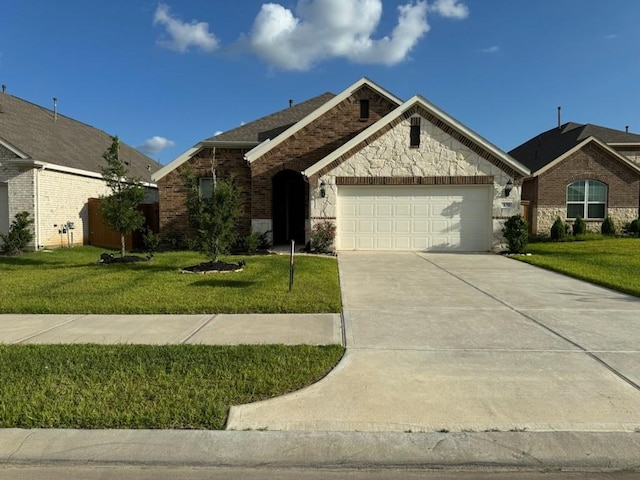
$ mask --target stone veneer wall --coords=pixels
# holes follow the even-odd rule
[[[566,207],[543,207],[537,209],[537,223],[536,225],[538,234],[543,235],[548,235],[554,222],[558,216],[563,221],[573,226],[574,220],[566,218]],[[638,208],[608,208],[608,214],[614,222],[617,231],[621,231],[623,225],[630,222],[638,217]],[[603,220],[585,220],[587,227],[587,231],[597,233],[601,232],[601,227]]]
[[[420,145],[418,149],[409,147],[410,119],[405,119],[394,127],[358,151],[351,157],[330,171],[325,173],[314,183],[318,185],[324,181],[326,196],[321,198],[317,187],[313,189],[311,196],[311,224],[326,219],[336,219],[336,208],[337,192],[336,177],[466,177],[493,176],[493,250],[501,250],[505,243],[502,233],[502,226],[509,216],[520,213],[520,187],[516,184],[508,198],[504,196],[504,186],[512,178],[499,168],[432,124],[423,119],[421,123]],[[505,208],[504,203],[512,204]]]

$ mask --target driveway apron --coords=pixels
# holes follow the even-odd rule
[[[227,429],[349,431],[627,431],[640,431],[640,299],[495,255],[362,252],[340,252],[339,259],[347,351],[342,361],[325,379],[305,389],[276,399],[231,408]]]

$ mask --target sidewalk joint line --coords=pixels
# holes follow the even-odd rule
[[[179,344],[183,344],[192,338],[204,328],[216,319],[219,315],[220,314],[211,314],[204,323],[196,328],[191,334],[187,335],[184,339],[179,342]]]
[[[51,327],[34,334],[21,339],[13,343],[14,345],[18,345],[44,334],[45,334],[55,329],[76,321],[80,320],[89,316],[89,314],[80,314],[78,317],[72,318],[64,322],[55,325]]]

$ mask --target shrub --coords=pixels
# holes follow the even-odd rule
[[[311,230],[310,235],[311,246],[313,250],[319,253],[331,253],[333,250],[333,245],[336,233],[336,227],[333,222],[326,220],[315,224]]]
[[[559,241],[565,238],[567,233],[567,229],[566,226],[559,216],[557,217],[553,224],[551,228],[550,235],[552,240]]]
[[[18,254],[27,247],[29,243],[33,238],[33,234],[30,227],[34,222],[34,220],[28,217],[31,215],[27,211],[23,211],[16,214],[10,226],[9,231],[6,235],[1,233],[0,234],[0,239],[2,240],[3,244],[2,250],[9,255],[14,255]]]
[[[601,228],[601,233],[604,235],[615,235],[616,231],[615,225],[611,217],[607,216],[603,222]]]
[[[145,250],[151,257],[156,252],[160,243],[160,236],[148,227],[142,234],[142,238]]]
[[[528,226],[526,220],[519,214],[510,217],[505,223],[502,232],[508,243],[510,253],[522,253],[528,242]]]
[[[575,221],[573,225],[573,234],[574,236],[579,235],[583,235],[585,234],[587,230],[587,226],[585,221],[583,220],[581,216],[577,216]]]
[[[640,220],[636,219],[626,224],[623,227],[623,229],[624,233],[632,237],[640,237]]]
[[[235,252],[252,254],[261,251],[267,251],[271,246],[269,239],[269,231],[259,233],[257,232],[252,232],[248,235],[238,238],[236,243],[233,249]]]

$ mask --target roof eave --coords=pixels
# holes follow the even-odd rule
[[[628,166],[640,174],[640,166],[636,164],[623,155],[622,155],[613,149],[610,144],[605,143],[594,136],[590,136],[561,155],[541,168],[531,174],[532,177],[538,176],[550,169],[570,156],[582,148],[589,143],[595,143],[607,151],[621,162]]]

